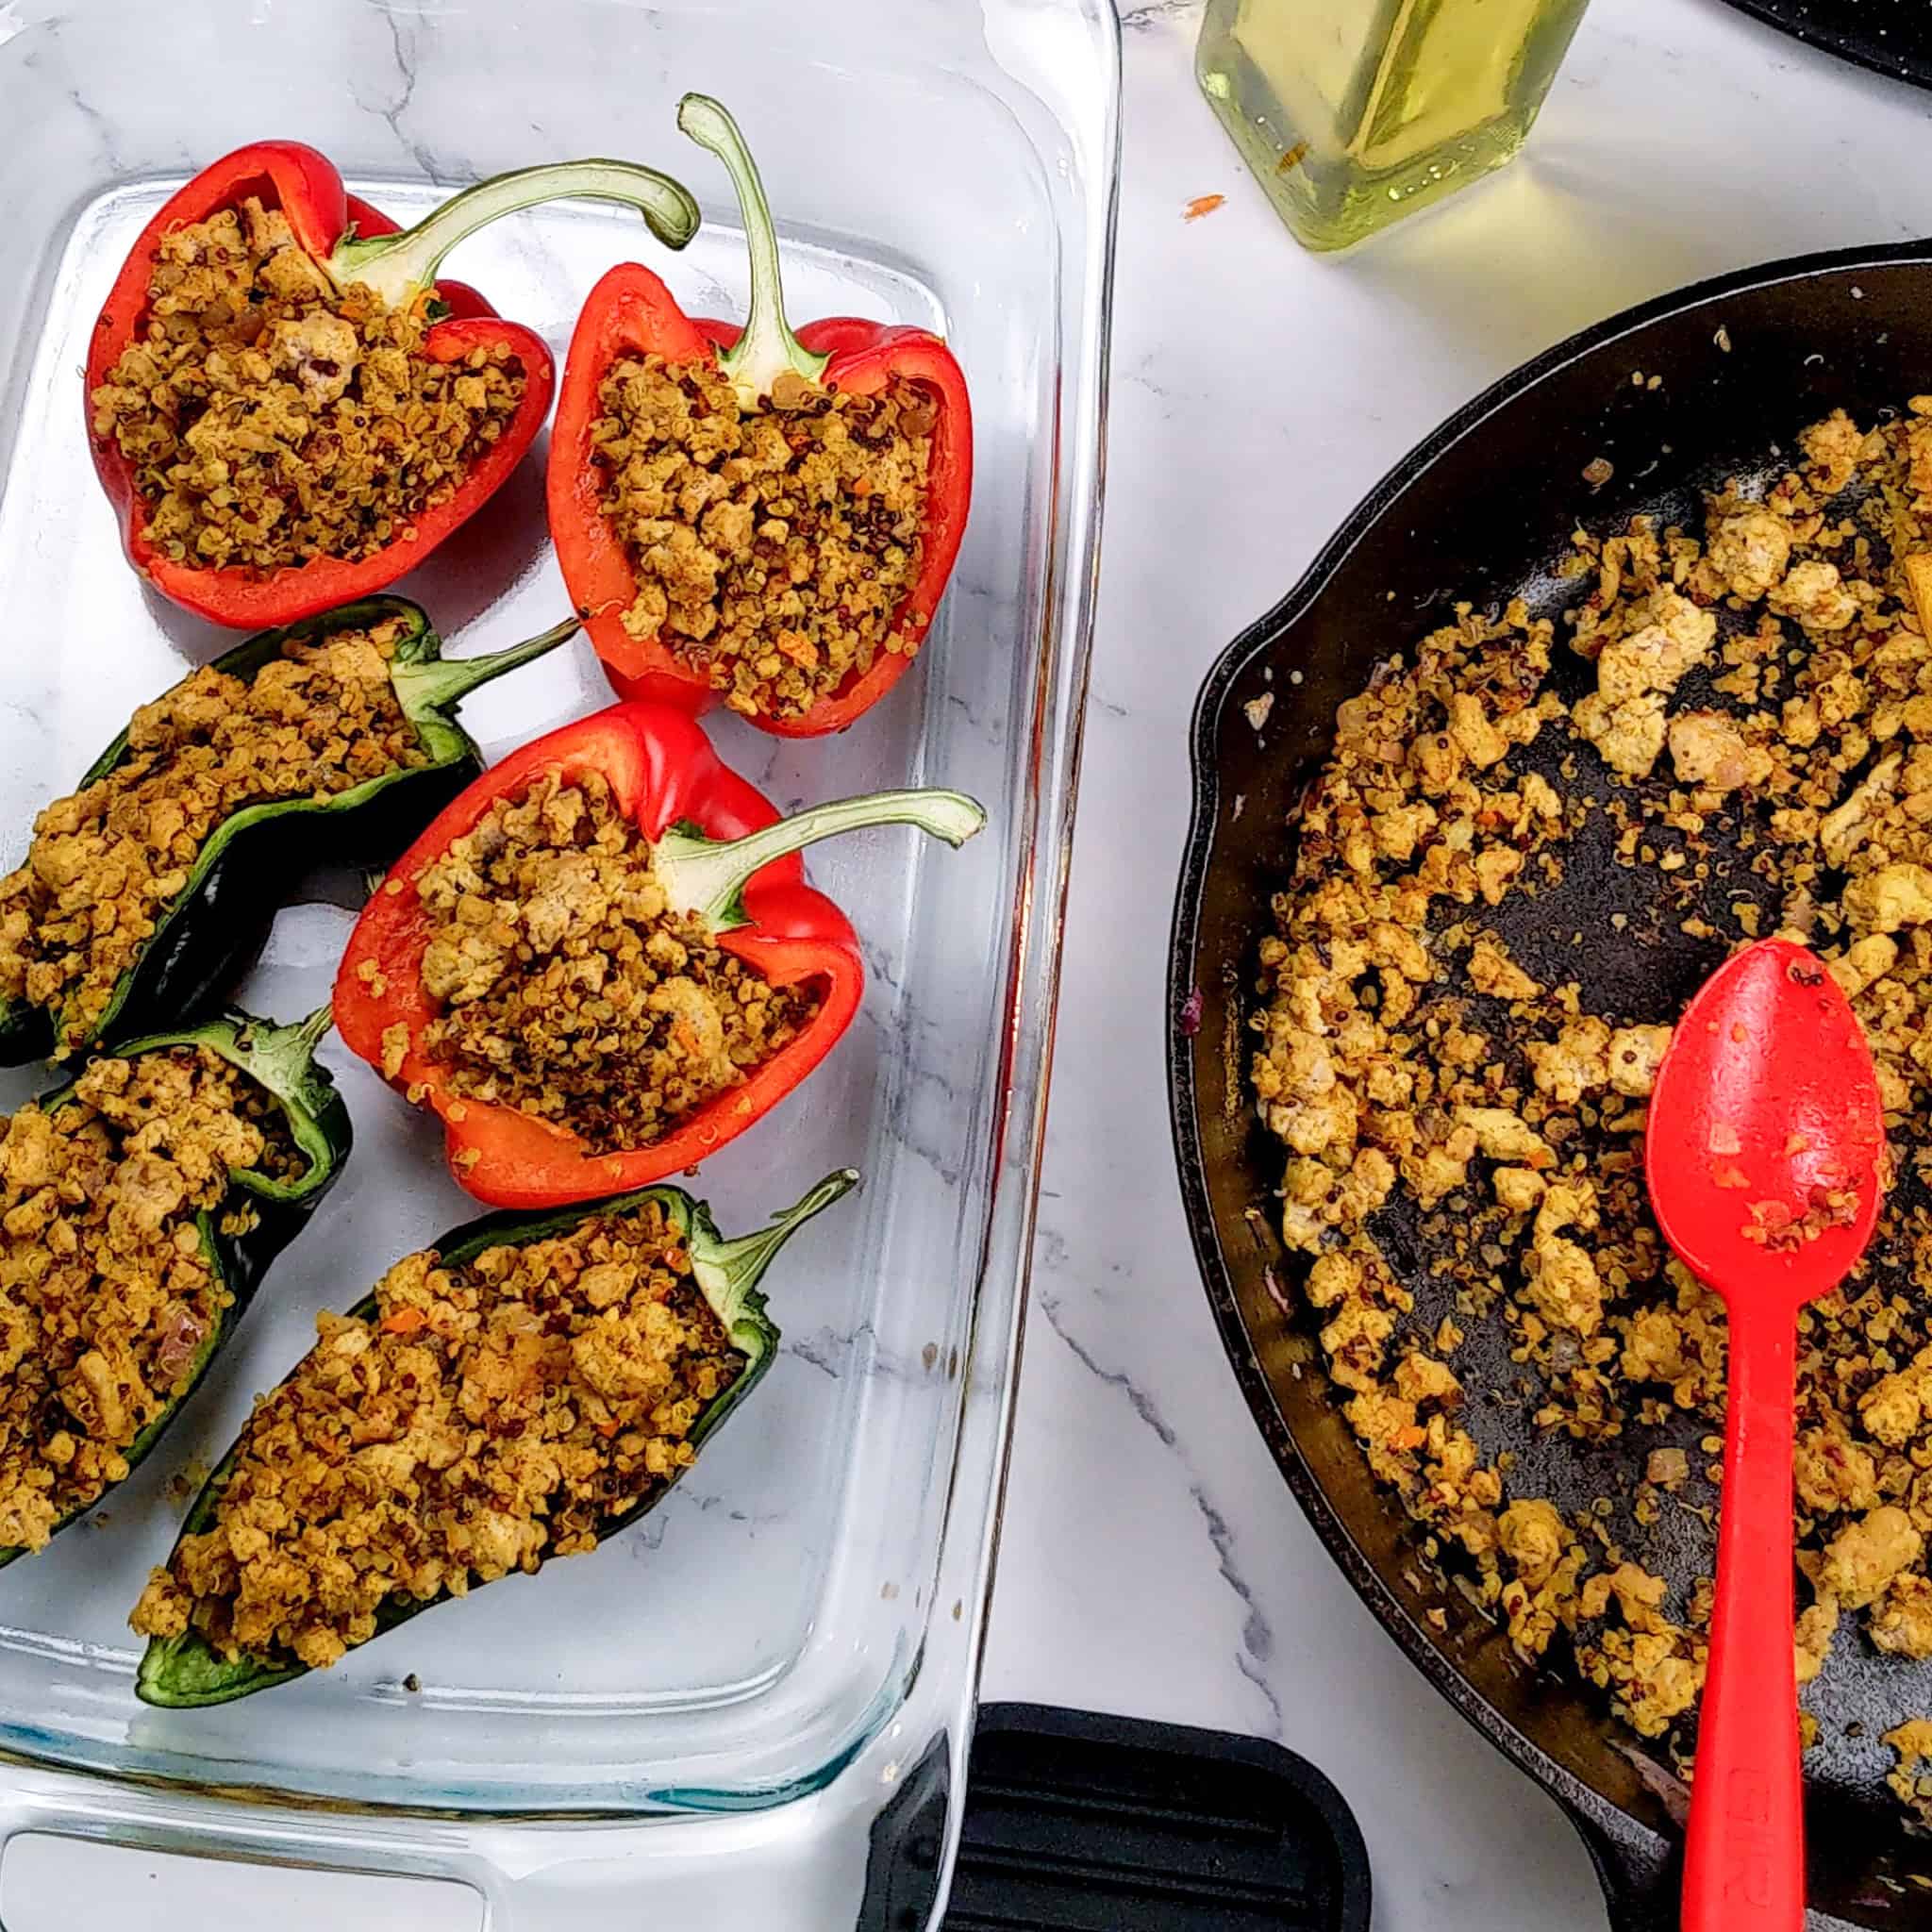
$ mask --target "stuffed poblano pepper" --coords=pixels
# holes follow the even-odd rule
[[[383,595],[251,638],[142,708],[76,786],[40,813],[24,863],[0,880],[0,1064],[76,1058],[103,1040],[180,1024],[253,960],[291,884],[316,861],[385,862],[482,768],[479,752],[453,715],[457,702],[482,684],[556,647],[577,628],[574,619],[504,652],[448,660],[424,609],[406,599]]]
[[[254,1413],[194,1502],[167,1564],[156,1570],[130,1620],[150,1641],[137,1674],[137,1694],[152,1706],[185,1707],[225,1703],[323,1667],[437,1604],[558,1556],[586,1553],[651,1509],[772,1365],[778,1339],[758,1283],[796,1228],[857,1184],[855,1172],[839,1171],[759,1232],[723,1240],[704,1206],[677,1188],[653,1187],[545,1215],[495,1214],[457,1228],[429,1249],[405,1257],[347,1315],[322,1314],[316,1346]]]
[[[0,1130],[0,1565],[30,1552],[96,1504],[147,1455],[233,1332],[273,1258],[293,1237],[336,1179],[351,1150],[349,1115],[313,1053],[328,1025],[327,1008],[288,1027],[237,1014],[131,1043],[92,1062],[75,1082],[15,1112]]]

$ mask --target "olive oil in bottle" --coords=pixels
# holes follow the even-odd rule
[[[1587,0],[1209,0],[1197,50],[1197,74],[1203,90],[1291,230],[1311,249],[1342,248],[1501,166],[1516,154],[1537,117]]]

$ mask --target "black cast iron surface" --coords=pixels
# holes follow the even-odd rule
[[[1556,574],[1576,523],[1614,530],[1638,510],[1697,527],[1700,490],[1778,467],[1797,430],[1840,405],[1864,424],[1932,387],[1932,243],[1805,258],[1740,274],[1632,310],[1558,346],[1472,404],[1421,446],[1359,508],[1293,592],[1226,651],[1204,685],[1193,723],[1194,813],[1176,903],[1170,973],[1170,1094],[1185,1204],[1208,1295],[1251,1407],[1298,1499],[1369,1606],[1441,1690],[1575,1816],[1599,1861],[1615,1926],[1672,1925],[1680,1789],[1668,1763],[1568,1680],[1524,1671],[1498,1629],[1428,1574],[1397,1504],[1374,1483],[1350,1429],[1331,1402],[1274,1224],[1283,1150],[1254,1120],[1242,1074],[1256,945],[1291,863],[1295,803],[1329,744],[1335,709],[1391,653],[1407,652],[1461,599],[1557,608],[1581,588]],[[1907,1718],[1932,1715],[1932,1666],[1881,1657],[1847,1627],[1807,1704],[1820,1719],[1820,1744],[1806,1759],[1814,1925],[1932,1926],[1932,1844],[1909,1829],[1884,1779],[1892,1763],[1880,1734]],[[1621,949],[1607,924],[1614,881],[1582,865],[1561,941],[1587,925],[1580,974],[1605,1009],[1671,1005],[1716,960]],[[1526,1467],[1524,1490],[1574,1507],[1619,1474],[1573,1456],[1557,1467],[1520,1410],[1491,1409],[1480,1428],[1485,1449],[1512,1448]],[[1679,1574],[1711,1559],[1705,1531],[1681,1517],[1634,1555]],[[1593,493],[1582,472],[1603,458],[1612,479]],[[1258,731],[1248,708],[1272,699]]]
[[[1802,42],[1889,76],[1932,89],[1932,8],[1924,0],[1731,0],[1731,5]]]

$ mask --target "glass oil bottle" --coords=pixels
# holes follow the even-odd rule
[[[1310,249],[1343,248],[1508,162],[1524,143],[1583,12],[1587,0],[1209,0],[1197,50],[1197,75],[1203,90],[1292,232]]]

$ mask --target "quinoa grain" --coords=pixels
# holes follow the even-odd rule
[[[1840,411],[1799,437],[1799,463],[1759,494],[1728,486],[1707,497],[1703,539],[1641,520],[1605,539],[1578,532],[1567,658],[1555,658],[1556,625],[1519,604],[1490,617],[1467,608],[1339,708],[1331,756],[1301,804],[1294,870],[1262,941],[1251,1079],[1263,1120],[1284,1144],[1281,1235],[1299,1253],[1334,1387],[1374,1470],[1505,1623],[1520,1654],[1569,1662],[1644,1737],[1671,1734],[1694,1711],[1707,1660],[1708,1585],[1634,1561],[1647,1527],[1673,1510],[1710,1517],[1725,1387],[1724,1307],[1666,1250],[1641,1186],[1645,1106],[1681,995],[1661,996],[1666,954],[1689,987],[1762,929],[1811,943],[1850,997],[1876,1057],[1895,1171],[1867,1261],[1801,1319],[1796,1474],[1800,1565],[1812,1586],[1796,1659],[1807,1681],[1824,1668],[1844,1611],[1887,1653],[1932,1658],[1932,420],[1916,413],[1865,432]],[[1510,1464],[1528,1421],[1544,1472],[1629,1463],[1624,1486],[1562,1513]],[[1614,947],[1566,946],[1576,917],[1544,909],[1579,865],[1618,906]],[[1735,1138],[1682,1155],[1725,1164]]]
[[[894,625],[919,573],[934,407],[915,385],[896,380],[875,397],[816,389],[786,371],[753,412],[744,411],[730,382],[710,364],[671,365],[653,356],[619,359],[604,376],[592,437],[606,485],[603,510],[630,557],[638,590],[622,621],[632,637],[659,639],[672,653],[707,675],[726,705],[749,716],[798,717],[873,664],[879,651],[909,655],[917,646]]]
[[[501,801],[419,876],[415,889],[433,924],[422,965],[424,985],[441,1010],[422,1031],[423,1051],[448,1070],[449,1089],[462,1100],[511,1106],[568,1128],[599,1154],[647,1146],[786,1047],[817,1011],[820,996],[807,986],[774,987],[696,922],[670,913],[650,867],[650,844],[620,810],[605,781],[594,774],[569,785],[554,774],[540,778],[520,800]],[[408,1049],[406,1030],[394,1060]]]
[[[501,347],[475,347],[455,361],[427,354],[428,294],[408,310],[391,309],[363,285],[338,291],[298,242],[280,211],[253,198],[163,238],[150,282],[144,325],[92,398],[94,436],[114,444],[132,467],[150,541],[177,564],[266,575],[325,558],[356,562],[415,534],[415,520],[449,496],[513,419],[526,388],[523,367]]]
[[[0,1000],[24,1000],[58,1015],[57,1046],[63,1055],[86,1041],[124,975],[190,880],[205,842],[235,811],[289,797],[324,799],[400,769],[426,763],[426,756],[395,696],[388,670],[403,625],[394,621],[290,644],[247,683],[209,665],[133,715],[125,759],[83,791],[53,802],[38,817],[25,863],[0,880]]]
[[[195,1628],[223,1657],[325,1668],[375,1633],[379,1615],[594,1548],[608,1519],[651,1499],[692,1460],[691,1431],[705,1410],[736,1381],[745,1365],[701,1293],[662,1208],[654,1203],[630,1215],[591,1215],[567,1234],[525,1246],[490,1247],[464,1266],[443,1267],[432,1251],[408,1256],[377,1286],[374,1317],[320,1315],[317,1346],[249,1418],[208,1530],[185,1537],[168,1565],[156,1570],[130,1620],[140,1634],[169,1638]]]
[[[0,1548],[40,1549],[65,1517],[89,1507],[128,1471],[127,1450],[185,1387],[203,1346],[232,1302],[196,1223],[227,1193],[232,1171],[247,1169],[287,1177],[302,1161],[275,1102],[228,1062],[204,1048],[185,1047],[127,1058],[96,1058],[80,1076],[75,1098],[49,1112],[30,1104],[12,1115],[0,1137]]]

